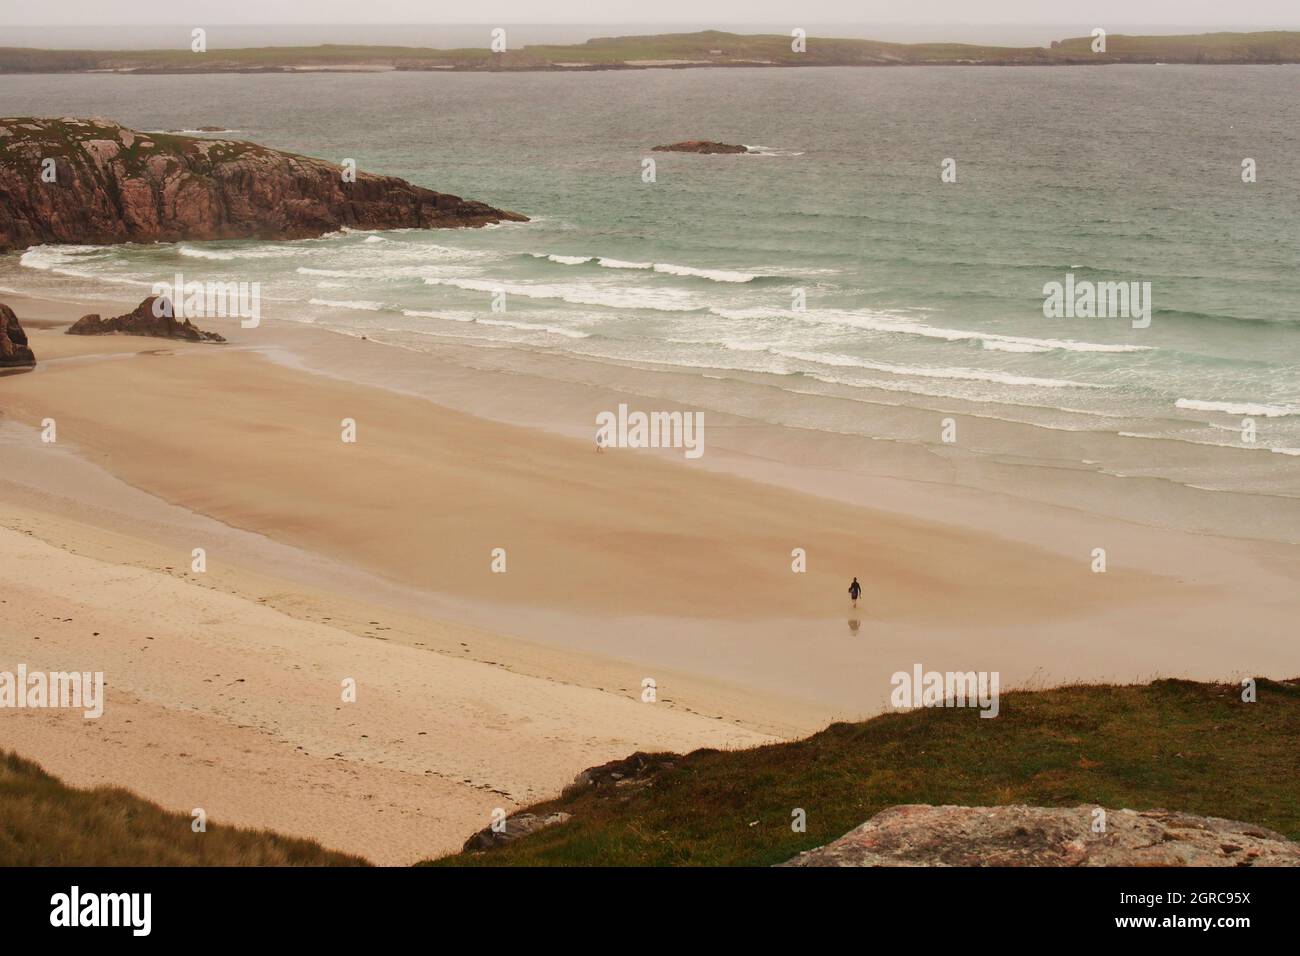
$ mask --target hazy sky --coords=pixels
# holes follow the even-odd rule
[[[712,23],[716,24],[873,22],[927,24],[1072,23],[1076,22],[1228,26],[1239,27],[1300,25],[1300,4],[1295,0],[1250,0],[1235,3],[1213,0],[909,0],[719,0],[478,0],[472,3],[441,0],[133,0],[60,0],[55,4],[0,0],[0,46],[3,25],[82,24],[142,24],[434,23],[451,24],[579,22],[584,23]]]

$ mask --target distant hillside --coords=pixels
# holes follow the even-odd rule
[[[716,31],[593,39],[581,44],[528,46],[492,54],[486,34],[481,48],[445,50],[411,47],[334,45],[235,49],[124,51],[48,50],[0,47],[0,73],[48,73],[105,71],[138,73],[285,72],[328,70],[438,70],[483,71],[785,66],[987,65],[991,66],[1138,63],[1239,64],[1300,63],[1300,32],[1219,33],[1178,36],[1107,36],[1106,53],[1092,53],[1092,37],[1069,38],[1045,47],[1008,47],[962,44],[904,44],[845,38],[807,38],[805,53],[794,52],[788,35],[744,35]]]
[[[999,717],[983,720],[974,709],[931,708],[883,715],[861,723],[838,723],[804,740],[730,752],[702,750],[686,755],[642,755],[589,771],[561,797],[518,812],[538,815],[569,814],[569,819],[493,849],[450,856],[433,862],[445,866],[548,865],[771,865],[835,840],[889,806],[904,804],[1070,807],[1082,805],[1149,810],[1159,808],[1246,821],[1300,839],[1300,682],[1258,681],[1258,701],[1243,704],[1240,686],[1162,680],[1143,686],[1073,686],[1041,691],[1003,693]],[[792,831],[792,811],[806,812],[806,833]]]
[[[120,788],[74,789],[27,760],[0,750],[0,866],[367,866],[363,858],[325,849],[314,841],[208,822],[206,832],[193,833],[191,816],[167,811]]]

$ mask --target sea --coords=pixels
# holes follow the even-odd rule
[[[488,350],[500,361],[548,355],[616,379],[622,369],[670,376],[683,402],[735,391],[725,410],[803,429],[943,448],[945,415],[990,425],[965,431],[970,452],[1156,479],[1207,491],[1264,496],[1296,517],[1300,460],[1300,66],[1144,66],[1032,68],[739,68],[507,74],[407,73],[169,76],[93,75],[9,76],[0,81],[0,115],[104,116],[141,130],[226,129],[204,135],[245,140],[360,167],[528,215],[531,222],[464,230],[341,231],[293,242],[238,241],[39,247],[0,256],[0,292],[137,302],[155,281],[255,281],[273,319],[432,353],[448,346]],[[1147,315],[1049,315],[1044,305],[1053,284],[1124,283],[1149,295]],[[687,138],[749,145],[750,154],[712,156],[651,151]]]

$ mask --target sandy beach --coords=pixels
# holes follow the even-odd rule
[[[0,716],[3,743],[77,785],[116,783],[185,813],[202,806],[213,819],[307,836],[382,863],[403,864],[455,849],[493,813],[553,795],[581,769],[637,751],[751,746],[885,710],[895,669],[999,670],[1004,686],[1155,677],[1295,676],[1295,547],[1150,526],[1084,511],[929,482],[874,481],[761,455],[725,438],[698,463],[676,453],[594,448],[590,439],[517,424],[518,409],[480,417],[409,389],[365,384],[359,369],[390,363],[396,383],[437,376],[437,363],[373,343],[295,330],[274,340],[234,335],[225,347],[140,338],[64,336],[60,328],[86,307],[7,297],[29,331],[38,369],[0,378],[0,530],[3,666],[105,671],[110,697],[102,720],[42,710]],[[640,395],[597,389],[556,398],[556,407],[673,407]],[[486,371],[455,379],[460,395],[478,390],[491,408],[500,376]],[[855,574],[867,592],[855,611],[844,593]],[[1092,571],[1093,548],[1108,549],[1107,573]],[[344,679],[357,680],[357,702],[339,699]],[[57,422],[57,442],[40,441],[45,419]],[[192,549],[205,549],[206,571],[191,571]],[[356,442],[342,441],[344,419],[356,422]],[[806,571],[791,570],[796,548],[806,554]],[[644,681],[654,681],[656,701],[642,701]]]

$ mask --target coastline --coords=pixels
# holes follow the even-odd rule
[[[165,75],[229,73],[378,72],[440,71],[455,72],[571,72],[712,67],[901,66],[1025,66],[1188,63],[1269,65],[1300,62],[1296,31],[1221,32],[1177,35],[1132,35],[1114,32],[1097,48],[1092,35],[1052,40],[1050,46],[1009,46],[963,43],[899,43],[860,38],[808,36],[802,28],[783,34],[741,34],[715,30],[635,36],[597,37],[583,43],[510,45],[504,27],[497,33],[485,33],[482,47],[442,48],[360,44],[209,49],[203,31],[200,61],[186,48],[139,50],[74,50],[15,48],[0,51],[0,72]]]
[[[1287,588],[1298,559],[1289,545],[1161,529],[958,484],[862,474],[829,446],[809,457],[806,443],[826,438],[719,424],[700,463],[624,450],[593,452],[587,412],[646,394],[466,364],[276,321],[221,348],[124,337],[76,339],[58,331],[82,305],[4,297],[31,330],[38,370],[3,380],[3,418],[7,636],[33,666],[106,666],[112,706],[100,723],[33,712],[11,722],[11,746],[74,783],[118,782],[176,809],[205,805],[216,819],[310,836],[383,862],[405,862],[453,849],[500,805],[536,802],[585,767],[637,750],[752,745],[886,709],[891,672],[914,663],[1002,671],[1004,687],[1154,677],[1293,676],[1298,658],[1281,644],[1300,602]],[[378,705],[351,723],[336,714],[335,668],[371,667]],[[868,585],[863,609],[851,616],[841,591],[854,572]],[[47,414],[60,422],[55,464],[34,430]],[[508,574],[491,576],[488,553],[499,538],[511,554]],[[197,541],[208,547],[210,568],[202,578],[185,570]],[[1088,553],[1100,541],[1111,553],[1107,575],[1090,573]],[[342,446],[338,426],[345,415],[359,421],[358,445]],[[193,768],[210,803],[178,781],[177,764]],[[638,700],[642,677],[655,676],[661,695],[653,707]],[[284,801],[286,778],[325,798]],[[790,548],[807,548],[808,574],[790,573]],[[1242,601],[1252,607],[1249,633],[1239,630]],[[381,826],[366,793],[390,810]],[[345,793],[348,811],[322,808]],[[44,584],[24,570],[51,568]]]

